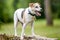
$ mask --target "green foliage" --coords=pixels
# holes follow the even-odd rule
[[[45,18],[44,9],[44,0],[0,0],[0,23],[5,22],[9,22],[13,21],[13,15],[15,10],[19,8],[24,8],[28,7],[29,3],[34,2],[39,2],[40,3],[43,10],[41,14],[43,15],[40,17],[36,17],[38,18],[36,19]],[[52,14],[54,18],[60,18],[60,0],[52,0],[51,2],[51,6],[53,14]]]
[[[60,18],[60,0],[51,0],[51,6],[53,14],[53,17],[56,18]]]
[[[0,9],[0,14],[1,16],[0,16],[0,22],[8,22],[11,21],[12,17],[11,17],[12,15],[11,15],[13,11],[12,5],[10,4],[12,1],[11,0],[8,2],[8,0],[5,0],[5,1],[3,0],[3,1],[0,1],[1,4],[0,5],[2,6],[0,7],[1,9]],[[10,3],[9,3],[10,2]],[[10,19],[10,20],[9,19]]]

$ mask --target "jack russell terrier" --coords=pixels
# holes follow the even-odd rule
[[[17,33],[16,28],[18,23],[18,19],[20,21],[23,27],[22,26],[21,38],[22,40],[23,38],[25,29],[28,23],[32,23],[31,24],[32,35],[35,36],[34,29],[34,22],[35,16],[41,16],[40,12],[42,8],[41,8],[39,3],[29,3],[29,7],[25,9],[23,8],[17,9],[14,14],[14,26],[15,32],[15,36],[17,36]]]

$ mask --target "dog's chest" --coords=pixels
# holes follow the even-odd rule
[[[32,16],[30,15],[26,17],[26,21],[30,22],[35,20],[35,16]]]

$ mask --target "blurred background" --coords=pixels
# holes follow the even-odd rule
[[[42,14],[41,12],[42,16],[41,17],[37,17],[37,19],[45,19],[44,6],[45,3],[43,2],[46,0],[0,0],[0,23],[5,23],[13,21],[13,15],[15,10],[19,8],[24,8],[28,7],[29,3],[35,2],[39,2],[41,5],[41,6],[43,9]],[[60,17],[60,0],[50,0],[50,4],[49,4],[51,7],[50,8],[52,13],[51,13],[54,19],[59,19]],[[47,3],[48,5],[48,1]]]
[[[42,9],[41,16],[37,17],[36,15],[35,29],[36,34],[42,35],[43,36],[52,37],[56,37],[60,39],[60,30],[59,32],[60,28],[60,0],[0,0],[0,34],[3,33],[10,34],[14,34],[13,25],[13,18],[15,10],[19,9],[20,8],[27,8],[29,5],[29,3],[36,3],[37,2],[41,4]],[[18,35],[21,30],[19,29],[20,27],[19,26],[21,26],[19,23],[18,27]],[[29,34],[31,33],[27,31],[27,34]],[[26,29],[29,30],[29,28]],[[10,28],[11,28],[11,29],[10,30]],[[38,29],[38,30],[37,31],[37,29]],[[19,32],[19,30],[20,30],[20,31]]]

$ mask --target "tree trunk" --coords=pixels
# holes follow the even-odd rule
[[[47,25],[53,25],[53,22],[51,12],[50,0],[44,0],[44,4],[45,8],[44,6],[45,13],[45,16],[47,21]]]

